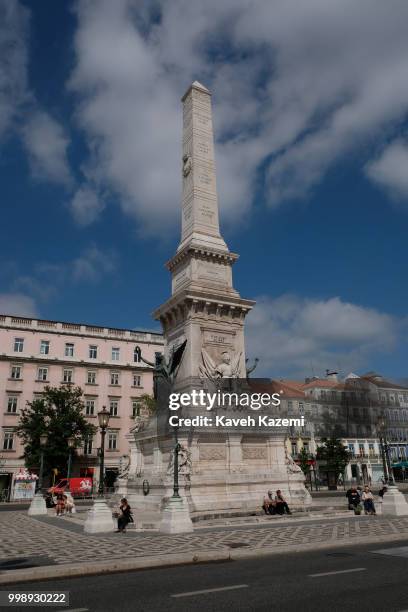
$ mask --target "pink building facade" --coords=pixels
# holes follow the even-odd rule
[[[105,442],[105,461],[107,480],[112,482],[129,454],[129,445],[126,437],[140,408],[140,397],[145,394],[152,394],[153,381],[152,368],[142,362],[140,356],[150,361],[155,362],[155,353],[163,353],[163,340],[161,334],[141,331],[117,329],[81,324],[41,320],[4,315],[0,315],[0,492],[12,488],[15,475],[24,465],[22,445],[15,432],[21,409],[27,402],[41,396],[45,385],[73,384],[82,388],[84,394],[85,416],[90,422],[97,426],[97,413],[105,405],[110,412],[111,416]],[[93,438],[85,441],[74,464],[74,475],[90,475],[98,465],[97,449],[100,445],[99,431]]]

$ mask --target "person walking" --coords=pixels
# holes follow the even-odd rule
[[[126,498],[122,498],[121,503],[119,509],[118,526],[117,533],[121,533],[126,532],[127,525],[131,522],[133,523],[133,517],[130,505],[128,503]]]

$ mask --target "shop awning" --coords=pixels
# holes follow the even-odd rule
[[[408,461],[400,461],[402,462],[393,463],[392,466],[394,468],[408,468]]]

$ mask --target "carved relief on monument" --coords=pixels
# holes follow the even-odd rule
[[[219,444],[215,444],[213,445],[206,445],[204,446],[200,445],[199,450],[199,457],[200,461],[206,460],[213,461],[222,460],[226,460],[226,446]]]
[[[192,160],[191,156],[187,153],[183,156],[182,162],[183,160],[183,175],[185,178],[190,174],[192,167]]]
[[[242,351],[238,352],[231,350],[232,349],[226,350],[211,351],[216,353],[216,357],[214,359],[204,347],[201,351],[202,361],[198,368],[200,377],[214,381],[221,378],[239,378],[242,366]]]
[[[192,468],[191,451],[185,446],[181,445],[178,457],[178,472],[183,475],[190,476],[192,472]],[[169,456],[169,460],[167,468],[167,475],[174,475],[174,452],[172,451]]]
[[[250,445],[247,446],[243,445],[242,450],[242,456],[244,460],[260,459],[265,460],[267,459],[267,451],[266,447]]]

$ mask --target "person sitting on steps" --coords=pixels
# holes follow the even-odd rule
[[[276,493],[275,499],[276,507],[276,512],[282,516],[285,512],[290,515],[292,513],[291,512],[287,503],[285,499],[282,494],[281,490],[277,490]]]
[[[128,503],[126,498],[122,498],[121,500],[119,517],[118,518],[118,526],[117,533],[122,533],[126,532],[126,528],[128,524],[134,522],[132,513],[130,505]]]
[[[271,490],[269,490],[267,494],[264,498],[263,505],[262,507],[266,515],[267,514],[271,514],[271,515],[275,514],[276,504],[275,500],[273,498],[273,494]]]
[[[366,515],[368,514],[372,515],[376,514],[374,503],[374,498],[369,486],[365,486],[362,495],[362,499],[364,507],[364,511]]]

